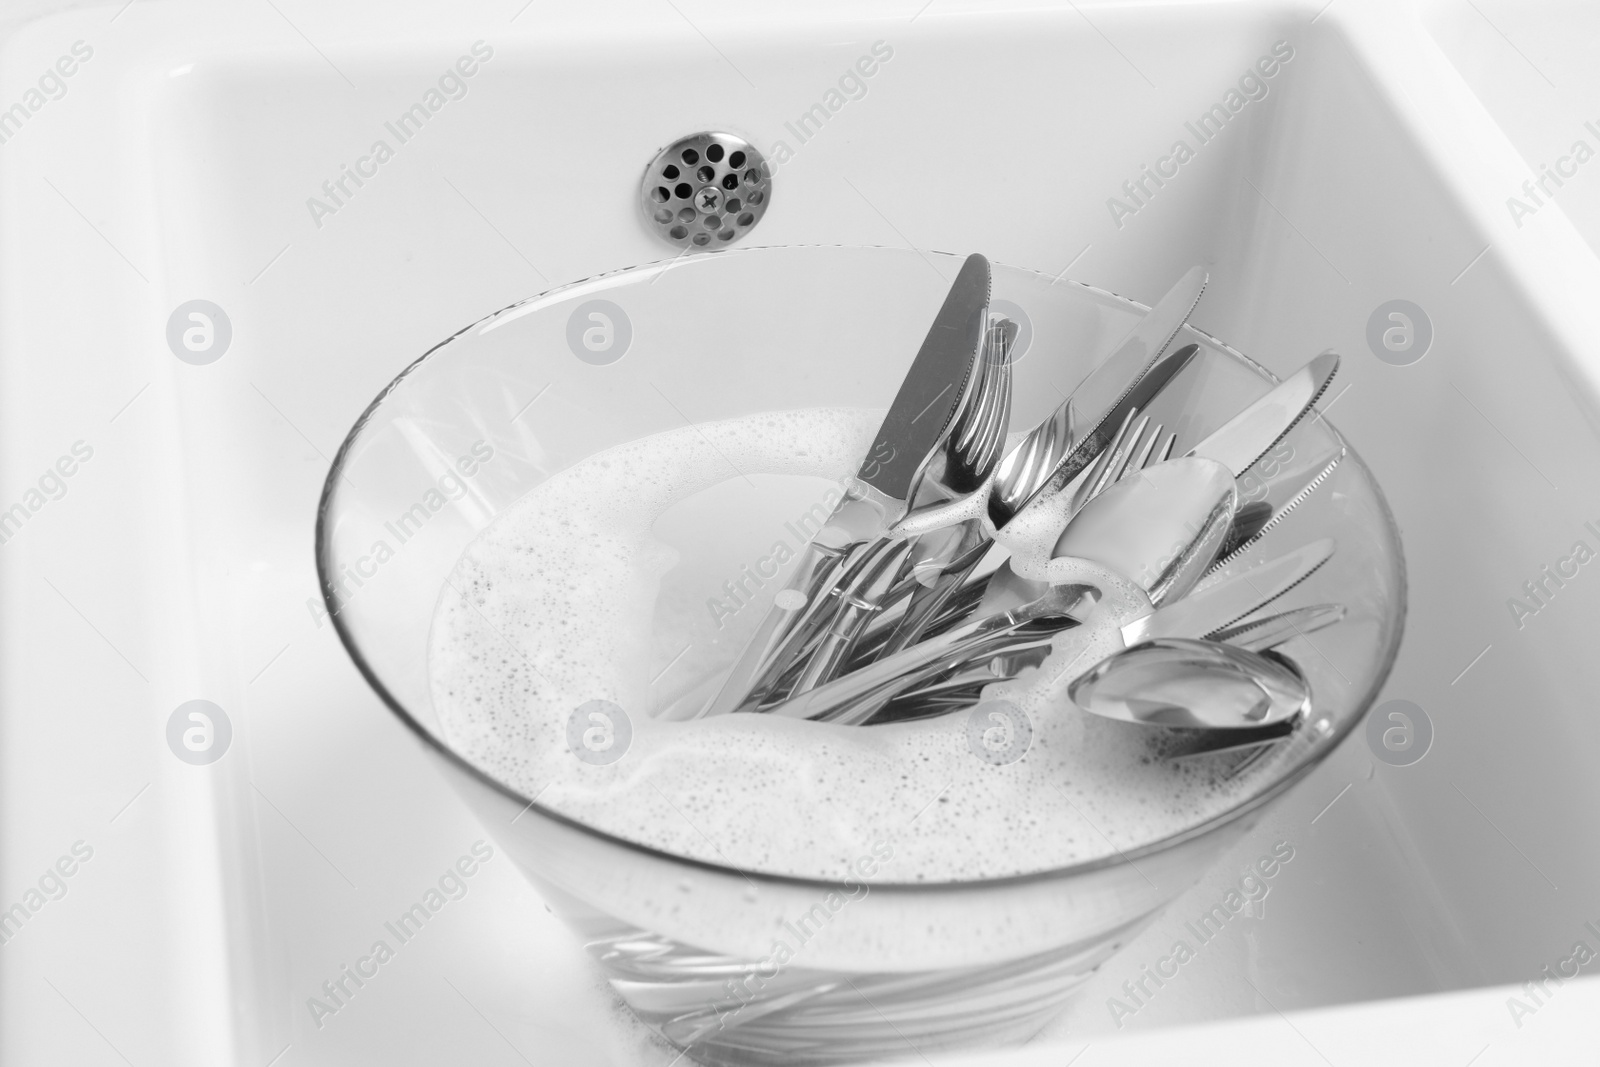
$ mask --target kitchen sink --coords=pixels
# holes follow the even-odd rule
[[[121,1],[17,5],[0,23],[0,693],[0,909],[0,987],[0,1060],[10,1063],[310,1064],[471,1062],[669,1065],[678,1052],[639,1025],[349,661],[322,607],[311,546],[318,497],[338,444],[377,393],[422,352],[500,307],[575,279],[680,255],[639,214],[640,175],[661,147],[700,130],[729,131],[773,162],[773,204],[740,245],[838,244],[970,252],[1150,302],[1192,262],[1212,271],[1194,323],[1282,376],[1328,346],[1345,358],[1321,409],[1368,462],[1400,525],[1409,579],[1406,638],[1369,730],[1359,730],[1166,912],[1105,965],[1036,1042],[1063,1063],[1083,1045],[1185,1024],[1521,983],[1571,958],[1575,941],[1600,948],[1596,759],[1600,532],[1600,159],[1578,159],[1572,141],[1600,152],[1600,112],[1592,112],[1594,16],[1578,6],[1463,3],[1293,2],[808,4],[776,9],[706,2],[311,4],[296,0],[232,6]],[[1289,853],[1269,889],[1160,984],[1147,977],[1261,855]],[[461,894],[402,942],[385,931],[464,856],[476,870]],[[1465,1052],[1515,1046],[1531,1020],[1496,1006],[1445,1037]],[[1381,741],[1391,723],[1421,742],[1402,756]],[[348,976],[385,939],[393,956]]]

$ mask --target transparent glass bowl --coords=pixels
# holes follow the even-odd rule
[[[1355,725],[1378,691],[1398,649],[1404,606],[1403,567],[1393,521],[1368,471],[1353,453],[1239,567],[1329,535],[1339,543],[1334,559],[1283,602],[1285,606],[1335,601],[1349,612],[1340,624],[1282,647],[1312,684],[1315,713],[1298,733],[1265,749],[1202,757],[1209,775],[1248,783],[1236,802],[1160,839],[1065,866],[966,880],[848,881],[661,850],[619,828],[579,821],[451,747],[430,693],[429,632],[447,580],[466,548],[495,518],[552,475],[611,447],[670,430],[754,413],[824,407],[886,407],[960,264],[961,257],[877,248],[788,247],[733,250],[630,269],[552,290],[475,323],[414,361],[368,408],[341,447],[326,483],[315,540],[325,600],[340,636],[361,671],[551,905],[581,936],[619,994],[645,1022],[704,1063],[831,1063],[1024,1041],[1047,1022],[1077,986],[1247,829],[1253,813],[1317,764]],[[1040,422],[1139,319],[1143,306],[1091,287],[996,265],[994,305],[1020,321],[1012,431]],[[674,512],[680,559],[661,592],[691,604],[718,596],[807,496],[765,490],[729,500],[704,493]],[[1203,350],[1149,412],[1178,434],[1178,455],[1273,384],[1268,372],[1220,342],[1189,327],[1179,339]],[[673,658],[684,634],[660,635],[645,707],[627,709],[637,723],[697,694],[730,659],[781,583],[781,575],[753,591],[741,623]],[[1341,440],[1325,419],[1307,419],[1243,481],[1244,497],[1309,476]]]

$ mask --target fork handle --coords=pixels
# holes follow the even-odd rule
[[[903,650],[769,708],[759,710],[794,718],[828,718],[839,709],[904,681],[902,676],[940,662],[952,653],[963,652],[966,642],[1008,632],[1023,624],[1024,620],[1005,613],[973,621]]]
[[[859,698],[825,715],[811,716],[839,725],[862,725],[871,719],[895,698],[926,685],[946,672],[963,670],[973,659],[985,660],[1014,648],[1018,641],[1015,631],[1025,622],[1006,627],[997,627],[993,632],[969,639],[947,655],[918,669],[909,671]],[[1040,643],[1041,637],[1024,638],[1024,643],[1030,646]],[[1004,680],[999,676],[991,676],[988,680],[994,682]],[[1047,644],[1053,638],[1052,634],[1041,639]]]
[[[904,564],[908,542],[885,539],[874,546],[860,563],[849,588],[841,590],[829,624],[807,659],[789,695],[797,695],[832,680],[847,660],[857,641],[872,618],[881,611]]]
[[[975,520],[964,524],[961,542],[951,563],[927,585],[917,585],[901,620],[878,653],[878,658],[891,655],[917,642],[940,615],[954,594],[963,587],[992,544]]]
[[[784,594],[799,593],[803,599],[793,607],[785,608],[775,601],[747,643],[721,687],[699,716],[704,717],[729,713],[737,710],[744,704],[773,663],[773,657],[793,634],[798,624],[819,611],[818,598],[827,588],[851,546],[841,549],[830,548],[811,541],[803,549],[786,585],[778,595],[779,601],[792,600]]]

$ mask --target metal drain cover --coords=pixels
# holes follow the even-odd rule
[[[684,248],[713,248],[731,246],[757,224],[771,203],[771,169],[759,151],[743,139],[728,133],[704,132],[679,139],[662,150],[646,168],[641,187],[640,202],[648,226],[669,243]]]

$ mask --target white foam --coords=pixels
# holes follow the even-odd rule
[[[652,523],[672,504],[729,478],[758,473],[842,477],[855,467],[883,413],[830,409],[770,413],[671,431],[611,448],[553,476],[500,515],[465,551],[441,595],[432,628],[429,663],[434,705],[445,739],[465,758],[530,798],[599,830],[708,862],[805,877],[840,878],[875,839],[892,838],[896,857],[876,878],[895,882],[975,879],[1052,869],[1138,847],[1194,826],[1231,807],[1256,785],[1249,773],[1223,784],[1205,763],[1154,760],[1137,729],[1082,714],[1064,695],[1065,681],[1121,646],[1112,625],[1059,634],[1056,655],[1042,668],[985,692],[1017,703],[1033,723],[1032,745],[1020,760],[1000,766],[976,756],[968,743],[967,713],[878,727],[844,727],[749,713],[676,723],[649,719],[653,610],[661,578],[676,564],[675,552],[652,535]],[[611,700],[630,712],[632,743],[620,761],[604,766],[580,761],[567,745],[567,719],[576,707],[593,699]],[[733,621],[740,628],[700,665],[725,671],[780,583]],[[1036,557],[1055,541],[1044,518],[1036,531],[1023,524],[1007,540]]]

